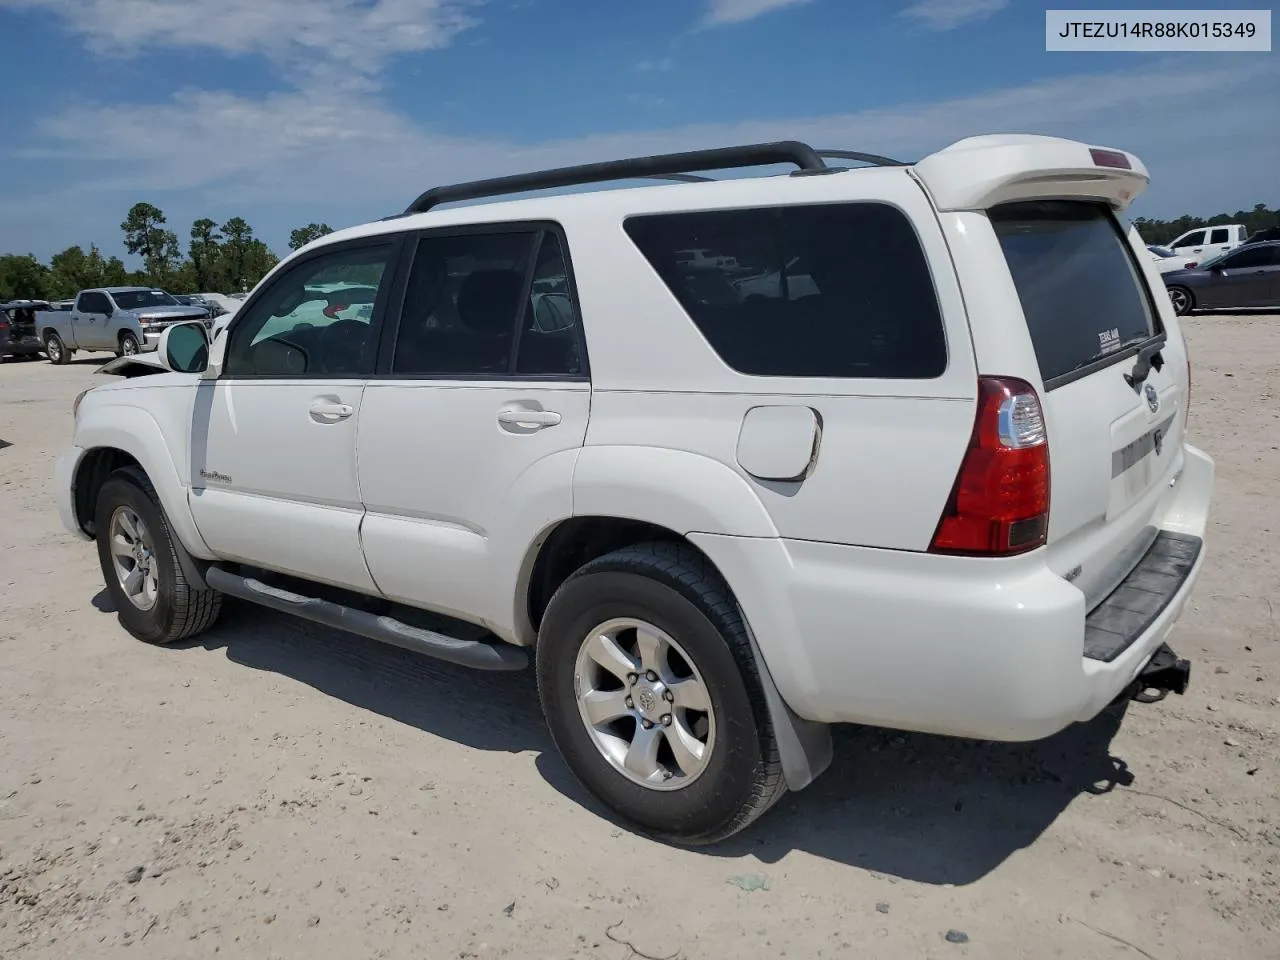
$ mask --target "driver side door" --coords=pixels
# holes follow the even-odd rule
[[[192,512],[204,540],[220,557],[367,593],[377,592],[362,555],[359,534],[364,512],[356,472],[356,427],[367,380],[374,370],[378,341],[401,246],[399,237],[382,237],[325,246],[289,264],[260,288],[232,318],[220,376],[199,384],[191,435]]]

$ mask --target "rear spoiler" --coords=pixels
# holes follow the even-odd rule
[[[1150,182],[1147,168],[1136,156],[1113,148],[1093,146],[1077,141],[1045,136],[1009,134],[972,137],[961,140],[920,160],[912,169],[940,211],[983,210],[1004,202],[1044,198],[1092,199],[1105,202],[1122,212]]]

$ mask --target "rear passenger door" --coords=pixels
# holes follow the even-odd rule
[[[95,350],[113,348],[107,330],[108,320],[113,308],[105,292],[82,292],[78,297],[76,305],[70,317],[72,333],[75,347]]]
[[[513,224],[426,232],[417,237],[396,329],[386,331],[377,374],[365,390],[358,432],[359,481],[366,512],[362,533],[363,552],[373,578],[387,597],[488,625],[501,635],[513,625],[512,587],[528,547],[546,526],[572,514],[572,475],[586,432],[591,395],[585,347],[564,234],[553,224]]]

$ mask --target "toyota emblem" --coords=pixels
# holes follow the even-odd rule
[[[1160,401],[1158,393],[1154,386],[1147,384],[1144,391],[1147,404],[1151,413],[1155,413],[1159,411]]]

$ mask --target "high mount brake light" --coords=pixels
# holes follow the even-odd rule
[[[1092,160],[1096,166],[1120,169],[1132,169],[1132,166],[1126,154],[1120,151],[1097,148],[1091,148],[1090,153]]]
[[[1036,391],[1024,381],[1000,377],[984,377],[979,380],[978,409],[971,439],[950,497],[931,543],[929,552],[961,555],[1007,556],[1032,550],[1046,543],[1050,500],[1049,452],[1043,412]]]

